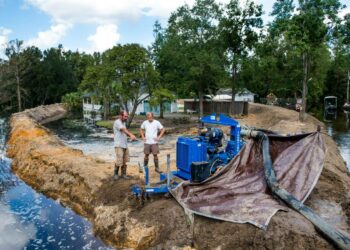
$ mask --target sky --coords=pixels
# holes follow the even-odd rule
[[[26,46],[34,45],[43,50],[52,47],[56,47],[61,43],[66,50],[81,51],[88,53],[96,51],[102,52],[118,43],[138,43],[146,47],[150,45],[154,40],[153,33],[153,26],[156,20],[160,21],[164,27],[171,12],[172,12],[185,3],[192,5],[195,0],[0,0],[0,45],[3,49],[5,43],[14,39],[23,40]],[[270,14],[272,7],[274,1],[266,0],[255,0],[256,3],[262,4],[265,12],[264,19],[265,24],[271,20]],[[340,16],[350,12],[350,4],[350,0],[341,0],[342,4],[347,4],[349,7],[341,11]],[[218,3],[226,3],[230,0],[217,0]]]

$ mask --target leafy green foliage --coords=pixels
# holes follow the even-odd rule
[[[194,91],[198,94],[200,101],[200,115],[203,111],[202,106],[203,97],[204,93],[209,92],[216,91],[219,83],[224,74],[223,60],[223,51],[218,44],[218,37],[217,26],[220,15],[220,7],[212,0],[197,0],[192,8],[186,5],[179,8],[173,13],[169,19],[167,28],[162,39],[157,40],[157,45],[162,47],[157,52],[157,64],[161,74],[161,78],[171,90],[175,91],[178,96],[186,96],[189,92]]]
[[[160,106],[160,118],[164,118],[164,113],[163,115],[164,109],[164,103],[167,102],[171,102],[176,99],[175,98],[174,94],[169,90],[164,88],[156,88],[152,93],[152,97],[151,95],[150,102],[151,106]]]
[[[238,76],[243,66],[243,60],[254,47],[258,41],[259,35],[255,30],[262,27],[263,22],[261,17],[262,13],[262,5],[257,5],[251,0],[246,0],[243,7],[241,7],[241,1],[237,0],[231,0],[226,6],[224,14],[220,20],[219,29],[222,45],[225,50],[227,65],[231,78],[232,97],[234,101],[235,92]]]
[[[128,44],[124,45],[118,45],[106,51],[102,55],[96,54],[94,56],[95,64],[87,68],[82,81],[80,85],[80,89],[85,92],[89,92],[96,101],[104,102],[104,119],[106,119],[110,112],[110,106],[111,102],[118,103],[128,112],[131,104],[132,108],[128,125],[131,123],[136,111],[137,106],[145,99],[149,96],[152,88],[158,81],[158,74],[154,69],[146,49],[137,44]],[[148,95],[141,95],[146,92]]]
[[[119,103],[113,107],[129,110],[132,119],[138,104],[149,97],[152,105],[160,105],[162,111],[163,102],[173,100],[175,96],[179,98],[199,98],[202,104],[204,94],[214,94],[220,87],[231,87],[233,92],[244,87],[261,97],[265,97],[272,92],[279,97],[290,98],[304,98],[303,111],[308,110],[319,108],[325,95],[336,95],[343,101],[346,95],[347,72],[350,68],[350,13],[341,18],[337,14],[342,7],[338,0],[275,0],[272,13],[274,20],[264,28],[261,17],[263,8],[252,0],[241,1],[233,0],[224,5],[219,5],[213,0],[196,0],[192,6],[184,5],[171,14],[166,27],[162,27],[158,21],[154,26],[154,42],[147,50],[138,44],[117,45],[103,53],[88,54],[63,50],[62,45],[42,51],[35,47],[24,48],[22,42],[18,40],[11,41],[7,46],[6,52],[7,58],[0,61],[0,110],[5,113],[41,105],[63,101],[74,105],[78,103],[78,91],[90,93],[95,102],[103,103],[105,119],[110,113],[111,103]]]
[[[73,93],[68,93],[63,96],[61,102],[65,104],[68,108],[70,110],[74,112],[77,112],[82,111],[82,95],[78,92],[71,92]]]
[[[7,60],[0,61],[0,89],[1,94],[0,107],[3,112],[12,112],[16,110],[54,103],[61,101],[62,96],[68,93],[76,91],[81,77],[81,72],[85,72],[87,65],[92,64],[92,56],[77,52],[65,51],[61,45],[56,48],[52,48],[42,51],[38,48],[33,46],[24,48],[21,41],[15,40],[9,43],[6,50]]]

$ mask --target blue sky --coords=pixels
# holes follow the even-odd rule
[[[24,40],[26,45],[34,45],[42,49],[44,49],[61,44],[67,49],[90,52],[95,51],[103,51],[111,47],[117,43],[128,43],[135,42],[146,46],[150,45],[153,40],[153,25],[156,20],[160,20],[164,25],[172,11],[186,2],[191,5],[195,0],[82,0],[0,0],[0,44],[3,44],[10,40],[15,39]],[[267,16],[271,11],[273,1],[263,0],[255,0],[258,4],[263,4],[265,12],[265,22],[272,19]],[[342,11],[342,15],[350,12],[350,7]],[[350,5],[350,0],[342,0],[343,3]],[[217,0],[222,3],[228,2],[228,0]]]

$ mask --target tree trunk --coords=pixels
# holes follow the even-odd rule
[[[103,98],[104,113],[104,120],[107,120],[108,116],[108,102],[106,97]]]
[[[128,102],[126,102],[128,101],[124,102],[124,110],[129,113]]]
[[[236,88],[235,84],[236,86],[237,73],[237,69],[236,65],[233,65],[232,68],[232,87],[231,85],[232,89],[232,105],[235,101],[235,92]]]
[[[307,97],[307,93],[308,87],[307,89],[308,80],[309,58],[308,54],[309,53],[305,52],[303,54],[303,83],[302,102],[302,106],[299,115],[299,120],[302,122],[304,122],[306,118]]]
[[[164,118],[164,108],[163,101],[161,101],[159,105],[160,105],[160,113],[159,118]]]
[[[202,117],[203,117],[203,91],[201,87],[199,90],[199,116]]]
[[[141,103],[137,101],[137,98],[133,103],[133,107],[131,113],[129,115],[129,119],[127,123],[127,128],[129,128],[135,115],[137,107],[137,106]]]
[[[19,112],[23,111],[22,110],[21,94],[20,86],[20,82],[19,73],[18,64],[16,64],[16,77],[17,93],[18,109]]]

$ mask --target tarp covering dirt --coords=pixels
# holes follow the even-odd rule
[[[239,223],[250,223],[260,228],[266,229],[271,218],[278,210],[287,210],[286,205],[272,196],[265,181],[261,143],[260,141],[249,140],[236,157],[220,172],[216,175],[199,184],[184,182],[171,192],[178,202],[189,212],[221,220]],[[316,184],[323,167],[325,156],[325,148],[320,132],[311,133],[289,136],[269,135],[270,145],[270,152],[274,170],[279,184],[299,200],[304,202]]]

